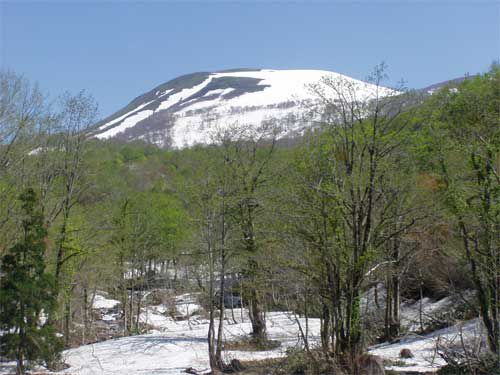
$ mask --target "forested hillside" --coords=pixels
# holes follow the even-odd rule
[[[446,363],[441,374],[499,374],[500,344],[500,70],[495,64],[488,72],[436,90],[432,95],[409,89],[359,102],[349,81],[330,79],[307,88],[320,102],[317,126],[293,138],[285,137],[282,125],[268,121],[257,129],[233,123],[211,133],[212,144],[170,151],[138,141],[100,140],[88,136],[97,121],[97,103],[85,92],[48,99],[42,90],[14,72],[0,72],[0,351],[3,359],[15,361],[19,375],[36,362],[53,371],[65,370],[60,351],[112,338],[148,333],[152,327],[140,317],[149,306],[167,303],[181,295],[195,296],[207,324],[203,331],[210,368],[215,373],[264,366],[262,361],[241,362],[225,355],[227,350],[271,350],[281,344],[269,335],[276,312],[288,312],[297,319],[300,344],[280,359],[266,362],[267,373],[360,374],[378,361],[367,349],[373,345],[398,340],[410,331],[422,334],[478,318],[483,328],[482,345],[462,340],[458,348],[441,342],[435,353]],[[405,324],[404,306],[428,299],[433,301],[447,297],[457,301],[446,313],[425,321],[421,308],[412,328]],[[225,340],[224,329],[248,312],[250,334],[235,341]],[[96,312],[96,301],[104,297],[117,302],[104,318]],[[372,84],[382,88],[385,71],[379,66],[373,74]],[[319,329],[317,338],[309,338],[309,318]],[[162,311],[163,316],[180,319],[175,309]],[[339,95],[335,98],[325,94],[324,85]]]

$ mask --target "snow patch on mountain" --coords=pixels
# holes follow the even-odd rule
[[[136,108],[117,118],[99,127],[99,129],[105,129],[125,119],[138,111],[151,103],[153,101],[150,101],[143,104],[142,104]]]
[[[138,112],[122,121],[120,125],[112,128],[102,133],[101,133],[96,137],[101,138],[111,138],[117,134],[122,132],[127,129],[134,126],[139,122],[147,118],[152,115],[155,111],[147,110],[143,110],[145,111]]]
[[[190,97],[208,85],[212,79],[212,77],[210,77],[204,81],[200,84],[188,89],[184,89],[179,92],[175,94],[170,95],[167,100],[161,103],[157,110],[158,111],[165,110],[170,108],[174,105],[179,103],[184,100]]]

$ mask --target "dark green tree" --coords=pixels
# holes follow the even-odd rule
[[[45,272],[44,255],[46,248],[47,232],[43,225],[44,219],[38,207],[38,199],[33,189],[27,189],[19,195],[22,211],[22,221],[21,225],[22,233],[18,242],[8,250],[2,258],[0,285],[0,329],[4,332],[0,339],[0,350],[1,354],[15,359],[17,363],[16,373],[20,375],[25,374],[25,361],[31,361],[35,363],[44,363],[50,367],[57,363],[62,346],[51,325],[43,322],[44,318],[54,310],[56,300],[54,290],[54,284],[52,276]]]

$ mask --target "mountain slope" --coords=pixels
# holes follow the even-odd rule
[[[420,91],[428,94],[432,94],[441,89],[448,86],[456,86],[468,79],[472,79],[478,76],[476,75],[466,75],[468,76],[459,77],[454,79],[448,80],[431,85],[426,87],[422,89],[420,89]]]
[[[357,100],[367,100],[376,94],[376,86],[333,72],[317,70],[253,70],[249,69],[216,72],[212,73],[204,72],[182,76],[165,83],[138,97],[121,110],[100,122],[91,134],[99,139],[116,138],[127,141],[142,139],[162,147],[180,148],[200,143],[210,143],[214,129],[219,129],[236,123],[256,127],[267,121],[285,122],[289,133],[300,131],[306,123],[301,120],[309,107],[316,99],[307,86],[320,82],[323,77],[345,80],[355,87]],[[396,92],[386,88],[380,88],[378,94],[384,96]]]

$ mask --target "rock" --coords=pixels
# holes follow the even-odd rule
[[[197,375],[198,375],[198,371],[195,369],[191,367],[190,367],[188,368],[184,371],[184,372],[188,374]]]
[[[400,358],[412,358],[414,357],[411,351],[407,348],[403,348],[400,352]]]
[[[242,371],[245,369],[241,362],[237,359],[232,359],[230,363],[230,367],[233,371],[238,372],[238,371]]]
[[[369,354],[363,354],[356,359],[356,366],[359,371],[359,375],[385,375],[385,370],[382,357]]]

